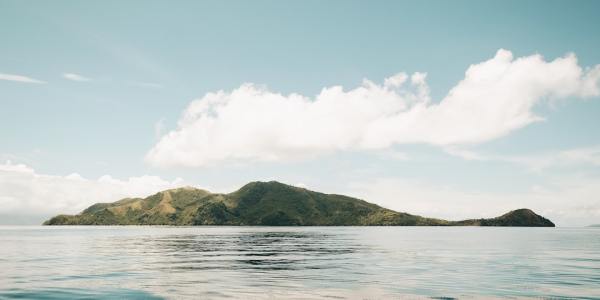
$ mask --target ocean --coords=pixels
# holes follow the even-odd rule
[[[224,226],[184,227],[138,226],[0,226],[0,299],[394,299],[563,298],[600,299],[600,228],[408,227],[228,227]]]

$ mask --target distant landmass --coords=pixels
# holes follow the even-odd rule
[[[205,190],[188,187],[166,190],[145,198],[127,198],[111,203],[96,203],[77,215],[58,215],[45,222],[44,225],[174,225],[179,226],[202,225],[242,225],[297,226],[508,226],[555,227],[552,222],[528,209],[517,209],[499,217],[488,219],[474,219],[459,221],[449,221],[397,212],[362,200],[342,195],[326,194],[273,181],[269,182],[250,182],[235,192],[227,194],[211,193]]]
[[[588,225],[587,227],[600,227],[600,224],[590,224],[592,225]]]

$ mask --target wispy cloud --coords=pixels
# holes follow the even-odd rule
[[[460,148],[448,147],[444,149],[446,153],[468,160],[475,161],[498,161],[523,165],[533,171],[540,171],[548,168],[557,167],[582,166],[582,165],[593,166],[600,166],[600,145],[576,148],[557,151],[548,151],[541,153],[537,153],[533,155],[504,155],[480,153],[475,151]]]
[[[66,79],[73,81],[84,82],[91,81],[91,79],[87,77],[78,74],[72,73],[63,73],[63,77]]]
[[[44,84],[47,82],[21,75],[11,74],[0,73],[0,80],[13,81],[15,82],[30,83]]]
[[[487,218],[497,216],[511,210],[526,207],[554,221],[560,226],[583,226],[598,222],[600,215],[600,200],[597,196],[600,192],[600,178],[589,176],[570,176],[563,175],[550,178],[546,184],[540,185],[533,184],[527,189],[521,191],[500,193],[488,191],[478,191],[459,186],[434,184],[407,178],[394,177],[369,179],[349,184],[346,194],[357,196],[385,207],[421,215],[453,220],[457,220],[469,218]]]
[[[160,139],[160,138],[164,132],[166,127],[165,124],[165,119],[163,118],[159,119],[154,125],[154,131],[155,137],[157,140]]]
[[[131,84],[135,86],[147,88],[151,88],[158,89],[165,87],[162,84],[150,82],[132,82]]]

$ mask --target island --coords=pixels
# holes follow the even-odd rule
[[[536,227],[555,227],[552,222],[528,209],[518,209],[495,218],[452,221],[425,217],[392,210],[358,199],[342,195],[322,193],[274,181],[268,182],[251,182],[234,192],[228,194],[212,193],[205,190],[189,187],[166,190],[145,198],[127,198],[111,203],[96,203],[77,215],[58,215],[46,221],[43,225],[163,225],[182,226],[205,225],[320,226],[513,226]]]

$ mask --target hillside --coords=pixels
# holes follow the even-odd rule
[[[204,190],[187,187],[163,191],[146,198],[127,198],[111,203],[99,203],[93,205],[76,215],[58,215],[45,222],[44,225],[175,225],[179,226],[202,225],[257,225],[280,226],[353,226],[453,226],[555,226],[550,221],[526,209],[514,211],[497,218],[459,221],[455,222],[423,217],[390,210],[362,200],[341,195],[321,193],[272,181],[270,182],[252,182],[230,194],[215,194]]]
[[[554,224],[549,220],[535,213],[529,209],[517,209],[495,218],[485,219],[473,219],[454,222],[453,225],[462,226],[518,226],[541,227],[554,227]]]

